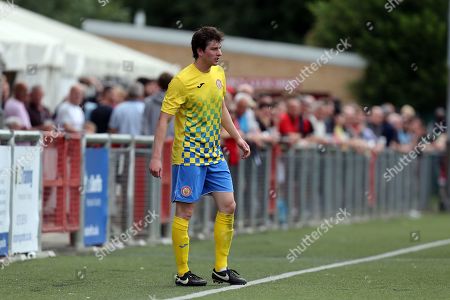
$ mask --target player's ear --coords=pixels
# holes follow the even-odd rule
[[[203,56],[204,52],[204,50],[200,48],[197,48],[197,52],[198,56],[199,57]]]

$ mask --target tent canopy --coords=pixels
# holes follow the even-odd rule
[[[56,68],[61,68],[63,74],[77,77],[83,75],[103,76],[107,75],[134,78],[140,76],[155,77],[165,71],[175,73],[179,68],[174,65],[85,32],[43,16],[21,8],[16,5],[0,1],[0,11],[5,12],[0,20],[0,48],[4,57],[7,70],[25,70],[28,64],[39,64],[39,68],[45,65]]]

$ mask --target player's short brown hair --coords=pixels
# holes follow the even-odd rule
[[[222,42],[224,36],[223,32],[219,31],[217,28],[209,26],[205,26],[198,29],[194,34],[191,43],[194,60],[195,59],[199,58],[198,57],[197,49],[200,49],[205,50],[209,42],[213,41]]]

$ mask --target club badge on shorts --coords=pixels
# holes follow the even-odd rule
[[[216,84],[218,88],[218,89],[222,89],[222,83],[220,79],[218,79],[216,80]]]
[[[182,196],[187,197],[189,197],[192,193],[192,191],[190,187],[188,186],[184,186],[181,188],[181,192]]]

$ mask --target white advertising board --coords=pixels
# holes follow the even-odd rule
[[[39,146],[15,146],[13,156],[13,164],[12,213],[11,218],[12,226],[11,249],[11,253],[21,253],[35,251],[39,250],[38,240],[39,222],[39,201],[41,165],[41,154]]]

